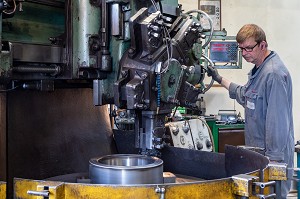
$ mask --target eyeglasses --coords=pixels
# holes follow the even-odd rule
[[[238,45],[238,47],[241,51],[245,50],[247,52],[252,52],[253,50],[259,43],[257,43],[252,47],[244,47],[246,48],[240,47]]]

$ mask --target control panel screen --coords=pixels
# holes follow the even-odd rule
[[[219,62],[226,63],[234,63],[238,62],[238,46],[237,42],[233,41],[211,41],[210,46],[210,59],[215,63],[221,63]]]

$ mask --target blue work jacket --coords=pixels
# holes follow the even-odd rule
[[[252,76],[252,71],[248,74],[249,78],[247,84],[243,86],[233,83],[230,84],[229,91],[230,98],[234,99],[245,108],[245,142],[247,146],[258,147],[265,149],[265,155],[272,161],[284,162],[289,164],[289,166],[293,166],[294,142],[294,134],[292,110],[292,81],[289,72],[277,53],[273,52],[264,61],[258,68],[255,74]]]

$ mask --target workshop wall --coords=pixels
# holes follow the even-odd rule
[[[300,30],[300,21],[298,20],[300,17],[300,0],[294,0],[285,1],[279,0],[253,0],[249,1],[245,0],[221,0],[221,18],[222,28],[226,29],[228,33],[228,36],[235,36],[239,29],[245,24],[250,23],[254,23],[262,27],[266,32],[269,49],[276,51],[287,66],[291,74],[293,82],[293,107],[295,134],[295,140],[300,140],[300,123],[298,122],[300,119],[300,94],[299,90],[300,80],[300,63],[298,47],[300,46],[299,34]],[[219,87],[214,87],[205,94],[204,98],[206,102],[207,109],[206,114],[217,114],[219,109],[235,109],[244,115],[243,107],[229,97],[228,93],[225,88]],[[223,76],[239,84],[245,84],[247,81],[247,73],[252,69],[253,65],[248,63],[243,60],[243,65],[242,69],[219,69],[219,73]],[[198,7],[198,0],[178,0],[186,11],[194,9]]]

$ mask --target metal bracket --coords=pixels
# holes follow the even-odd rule
[[[38,184],[36,190],[28,190],[27,193],[28,195],[35,196],[40,196],[36,198],[38,198],[42,197],[46,199],[53,197],[54,198],[64,198],[64,183],[60,182],[48,181],[44,181],[46,182],[42,182],[42,184]]]
[[[253,184],[254,182],[259,180],[259,177],[244,174],[240,174],[238,175],[232,176],[233,184],[233,193],[238,196],[248,197],[252,196],[253,190]]]
[[[255,196],[261,199],[274,198],[276,198],[276,194],[275,193],[271,193],[267,195],[264,195],[264,189],[271,186],[275,187],[276,186],[276,182],[275,181],[263,182],[258,182],[259,178],[260,177],[243,174],[239,174],[241,175],[232,176],[233,182],[233,193],[238,196],[247,197]],[[259,190],[259,193],[256,192]]]
[[[287,180],[287,164],[285,163],[269,163],[268,167],[269,169],[269,180]]]
[[[254,195],[261,199],[274,198],[276,198],[276,194],[275,193],[271,193],[268,195],[261,194],[264,193],[264,189],[267,187],[273,186],[274,187],[276,186],[276,182],[274,181],[271,181],[267,182],[255,182],[252,184],[260,189],[260,193],[258,194],[256,194]],[[254,190],[256,190],[255,187]]]

